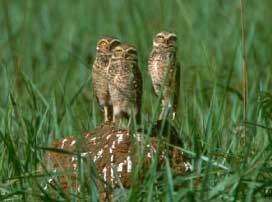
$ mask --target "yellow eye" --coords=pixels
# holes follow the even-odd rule
[[[162,43],[163,41],[164,43],[164,37],[160,36],[158,36],[158,42]]]
[[[103,41],[99,44],[103,47],[104,47],[108,44],[104,41]]]
[[[118,49],[114,51],[116,55],[121,55],[122,54],[122,50],[120,49]]]

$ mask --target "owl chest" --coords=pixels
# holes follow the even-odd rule
[[[169,68],[169,64],[166,59],[165,61],[164,59],[164,61],[160,58],[158,58],[154,60],[152,66],[152,72],[151,72],[153,77],[155,78],[153,79],[159,80],[163,79],[165,76]]]
[[[114,67],[110,73],[112,76],[112,80],[115,86],[124,87],[125,87],[130,84],[132,79],[133,79],[133,75],[131,71],[128,71],[130,70],[126,68],[122,68],[121,64],[120,66],[116,66],[115,69]]]

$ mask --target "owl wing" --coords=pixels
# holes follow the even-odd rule
[[[134,63],[132,69],[133,67],[133,73],[131,86],[133,94],[131,98],[133,99],[133,102],[135,106],[136,112],[136,121],[137,123],[141,123],[141,112],[142,100],[143,82],[141,73],[137,63]]]
[[[93,65],[92,68],[92,72],[91,76],[92,80],[92,85],[94,97],[96,98],[96,102],[97,102],[100,109],[100,110],[104,110],[103,109],[100,105],[99,102],[99,98],[97,92],[99,90],[98,87],[99,89],[98,85],[99,79],[100,74],[101,74],[99,70],[101,67],[98,65],[96,60],[95,60]]]
[[[180,97],[180,89],[181,73],[181,66],[179,62],[177,62],[175,66],[175,74],[174,81],[175,79],[174,89],[173,102],[174,112],[178,111],[177,110],[178,104]]]
[[[154,64],[155,52],[153,48],[149,56],[148,61],[148,73],[151,79],[152,85],[152,92],[156,97],[157,95],[153,81],[153,77],[152,79],[153,75],[152,74],[154,73],[151,73],[155,70],[153,70]]]
[[[143,83],[142,76],[137,64],[135,64],[134,69],[134,76],[133,87],[136,91],[136,101],[137,105],[141,106],[141,102],[143,87]]]
[[[151,74],[152,70],[151,72],[153,61],[154,55],[154,51],[153,49],[150,53],[148,60],[148,72],[151,77]]]

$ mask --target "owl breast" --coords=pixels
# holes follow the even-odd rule
[[[92,73],[92,82],[94,90],[95,95],[98,101],[99,105],[103,106],[105,105],[109,105],[111,101],[110,102],[110,97],[109,93],[108,84],[107,72],[106,67],[101,65],[97,63],[96,62],[93,66]]]
[[[169,78],[173,71],[173,61],[171,55],[167,53],[163,54],[161,54],[153,55],[153,57],[149,65],[149,73],[150,73],[153,86],[156,93],[157,94],[159,94],[160,91],[162,86],[167,86],[168,84],[166,77]]]

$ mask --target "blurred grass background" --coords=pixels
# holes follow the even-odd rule
[[[147,121],[154,110],[155,97],[152,93],[150,79],[147,74],[147,58],[152,46],[152,38],[158,31],[167,30],[177,33],[178,39],[178,57],[182,65],[181,95],[177,126],[186,148],[197,155],[194,161],[195,171],[193,175],[205,177],[200,191],[195,190],[193,186],[185,189],[193,196],[204,201],[218,200],[218,194],[227,197],[226,201],[249,201],[256,197],[260,202],[263,198],[259,187],[272,186],[271,170],[271,131],[272,97],[270,88],[272,84],[272,28],[271,24],[272,14],[272,2],[268,0],[257,1],[245,0],[245,12],[246,52],[248,72],[248,89],[247,134],[249,138],[245,139],[241,132],[242,116],[242,91],[240,5],[239,0],[208,0],[204,1],[174,0],[169,1],[159,0],[113,0],[76,0],[55,1],[29,0],[24,1],[10,0],[2,0],[0,6],[0,152],[0,193],[9,195],[17,192],[24,193],[20,200],[26,200],[26,195],[31,195],[31,179],[18,176],[35,171],[43,153],[36,146],[48,146],[57,139],[92,130],[103,120],[93,97],[90,79],[91,65],[95,57],[96,40],[105,35],[118,36],[122,41],[132,43],[138,48],[140,68],[144,78],[143,113]],[[227,172],[211,165],[199,162],[199,155],[207,155],[229,166],[233,172]]]

